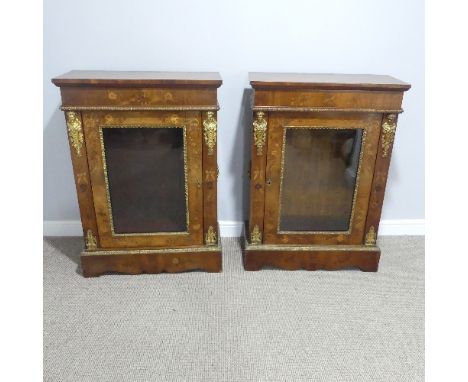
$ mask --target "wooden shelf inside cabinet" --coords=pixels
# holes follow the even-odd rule
[[[221,271],[221,250],[216,205],[217,176],[210,176],[217,173],[217,89],[222,83],[219,73],[137,72],[72,71],[51,80],[60,89],[67,127],[85,244],[81,257],[81,265],[84,276],[96,276],[109,272],[133,274],[142,273],[177,272],[198,269],[214,272]]]
[[[244,254],[244,266],[246,270],[258,270],[266,265],[285,269],[332,270],[353,267],[366,271],[377,271],[381,252],[376,241],[393,143],[404,92],[410,88],[409,84],[388,76],[372,75],[261,73],[250,73],[250,83],[254,90],[252,106],[253,125],[248,127],[252,134],[250,196],[250,209]]]

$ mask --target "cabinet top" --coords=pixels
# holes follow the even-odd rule
[[[356,74],[332,74],[292,73],[271,73],[251,72],[248,77],[253,88],[286,88],[344,90],[368,90],[405,91],[409,89],[411,85],[390,76],[384,75]]]
[[[52,79],[52,82],[57,86],[100,86],[123,87],[163,87],[167,86],[184,87],[212,87],[216,88],[222,85],[222,80],[218,72],[167,72],[145,71],[99,71],[73,70]]]

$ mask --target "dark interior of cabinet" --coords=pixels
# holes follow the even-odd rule
[[[173,232],[180,232],[187,231],[187,212],[184,142],[184,128],[144,127],[107,127],[102,129],[107,174],[108,194],[110,198],[114,233],[119,234]]]
[[[294,231],[347,231],[349,228],[358,173],[362,139],[362,129],[325,129],[303,128],[286,128],[285,132],[280,201],[280,212],[279,231],[285,232]]]

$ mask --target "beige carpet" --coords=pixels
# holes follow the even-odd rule
[[[424,239],[420,237],[385,237],[379,241],[383,252],[379,273],[364,273],[359,271],[319,272],[266,270],[255,272],[243,272],[239,238],[223,239],[223,273],[213,274],[198,272],[133,276],[111,275],[88,279],[81,277],[77,265],[82,244],[79,238],[50,238],[44,240],[44,369],[45,381],[294,381],[423,381],[424,365]]]

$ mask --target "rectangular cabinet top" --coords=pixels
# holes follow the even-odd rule
[[[218,72],[167,72],[145,71],[90,71],[74,70],[52,79],[52,82],[59,87],[66,86],[79,86],[140,87],[169,87],[173,86],[178,87],[210,87],[217,88],[222,84],[222,80]]]
[[[409,89],[411,85],[390,76],[384,75],[356,74],[315,74],[309,73],[305,74],[301,73],[266,73],[254,72],[249,74],[250,85],[254,88],[284,88],[317,89],[342,90],[368,90],[405,91]]]

